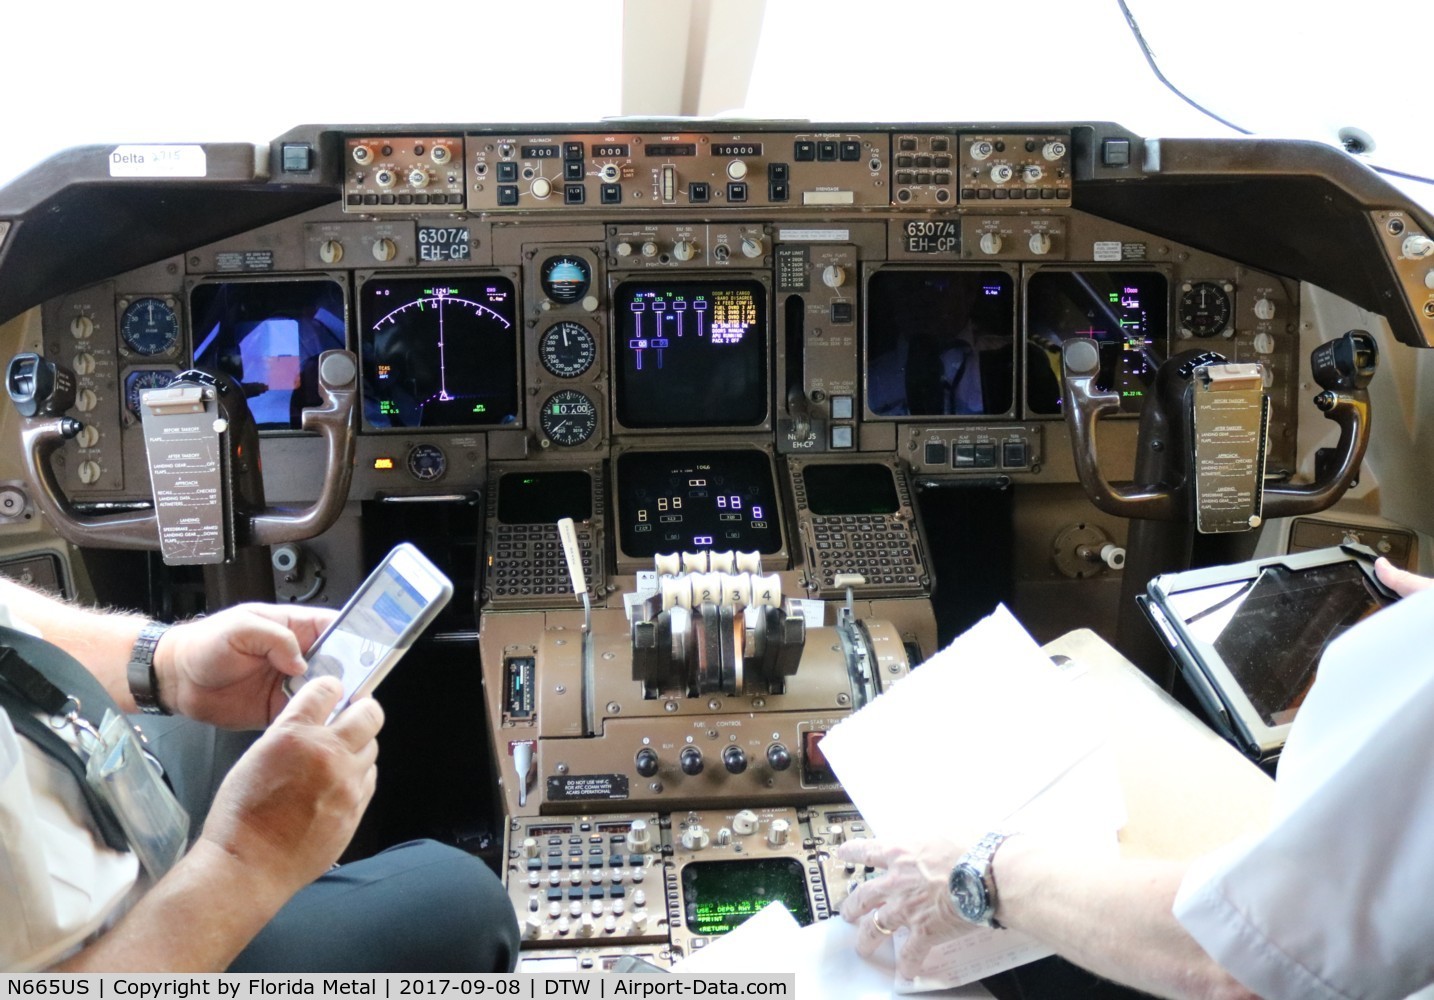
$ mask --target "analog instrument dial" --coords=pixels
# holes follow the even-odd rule
[[[543,432],[550,441],[560,446],[574,446],[582,444],[592,437],[597,428],[597,410],[590,398],[576,390],[560,390],[549,397],[542,405],[540,423]]]
[[[554,325],[544,332],[539,343],[539,357],[544,367],[549,373],[562,378],[572,378],[580,376],[590,368],[596,359],[597,347],[593,334],[581,324],[569,320]]]
[[[179,341],[179,318],[171,304],[161,298],[149,297],[133,300],[119,319],[119,335],[132,352],[145,355],[169,353]]]
[[[144,390],[152,388],[163,388],[173,380],[177,372],[172,369],[136,369],[126,374],[124,381],[124,399],[126,410],[137,419],[142,419],[141,406],[141,395]]]
[[[583,258],[570,255],[562,255],[547,259],[542,266],[540,276],[543,292],[553,301],[562,304],[578,302],[587,292],[591,282],[591,268]]]
[[[1196,337],[1206,338],[1222,333],[1229,327],[1232,311],[1230,297],[1223,286],[1213,282],[1197,282],[1184,289],[1180,302],[1179,322],[1181,329]]]
[[[413,477],[421,482],[432,482],[441,478],[446,473],[447,461],[445,453],[435,445],[424,443],[415,446],[409,451],[406,460],[406,468]]]
[[[173,349],[179,340],[179,320],[174,308],[167,300],[156,297],[144,297],[134,301],[125,308],[120,323],[120,335],[129,349],[140,355],[149,356],[167,353]]]

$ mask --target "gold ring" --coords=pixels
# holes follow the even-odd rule
[[[891,936],[895,931],[886,927],[881,924],[878,918],[879,911],[873,911],[871,919],[872,926],[883,936]]]

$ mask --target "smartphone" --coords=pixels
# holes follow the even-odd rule
[[[286,679],[285,690],[290,696],[311,679],[323,676],[336,676],[343,683],[343,695],[329,718],[329,722],[354,700],[371,693],[452,597],[453,583],[414,546],[403,542],[390,551],[339,612],[337,617],[305,655],[309,667],[303,676]]]

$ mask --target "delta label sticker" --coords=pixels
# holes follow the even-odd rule
[[[205,177],[207,173],[207,159],[203,147],[198,145],[123,145],[115,147],[109,156],[109,173],[111,177],[128,178],[187,177]]]

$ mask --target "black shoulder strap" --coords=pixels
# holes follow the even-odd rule
[[[0,678],[0,706],[5,709],[15,730],[68,769],[73,776],[95,819],[98,830],[106,846],[123,852],[130,847],[122,828],[109,806],[93,790],[86,779],[84,762],[71,746],[45,721],[35,716],[36,709],[47,710],[13,684]],[[76,660],[54,645],[14,629],[0,627],[0,662],[15,657],[40,673],[53,685],[80,702],[80,716],[97,727],[107,708],[119,714],[121,710],[97,679]]]

